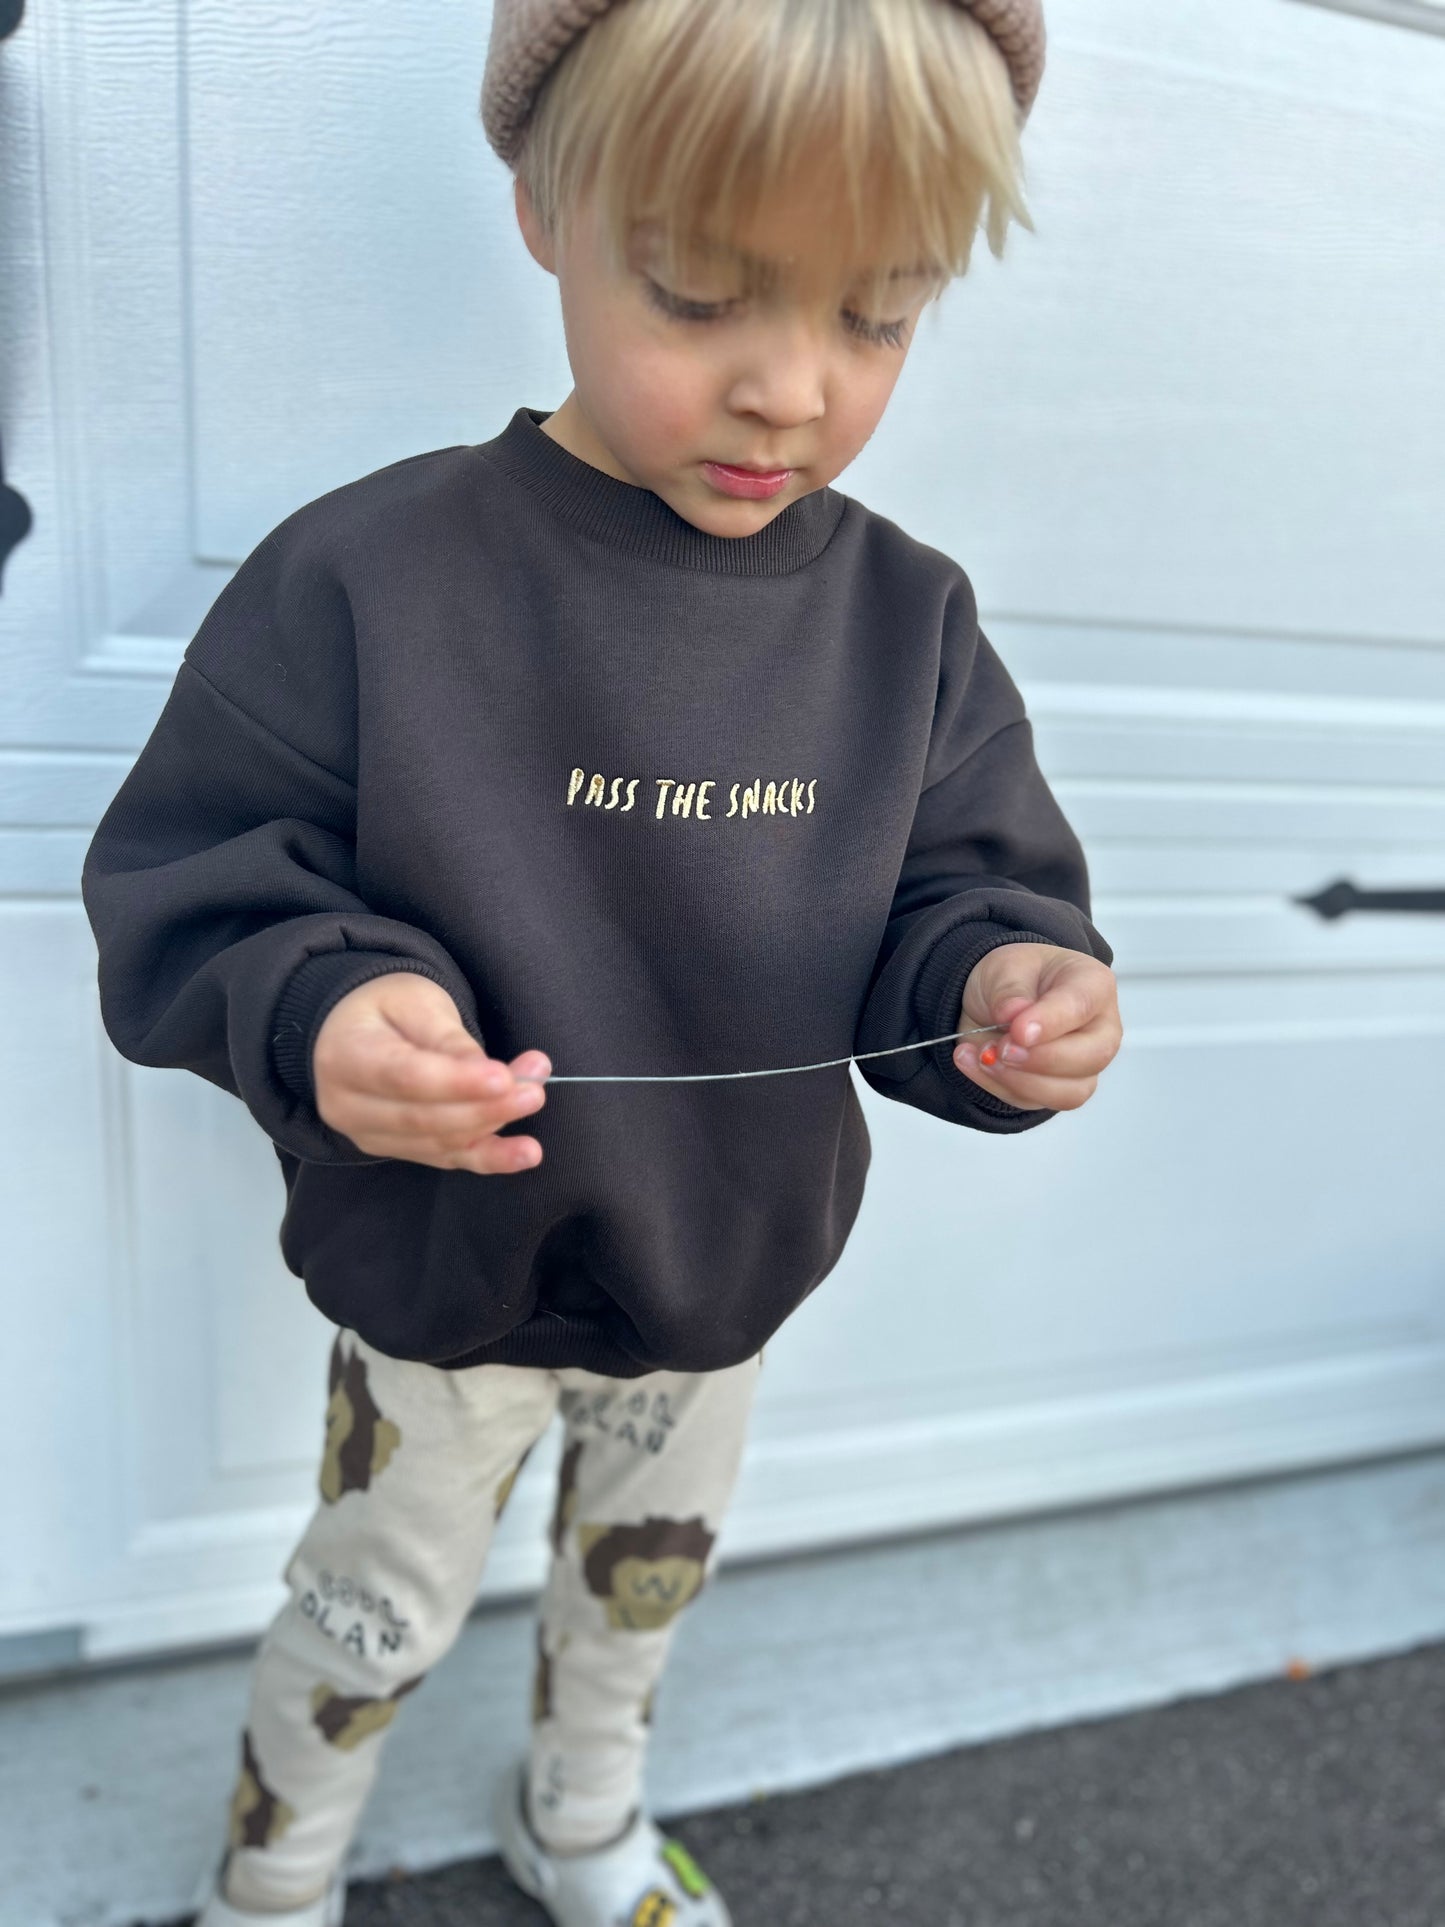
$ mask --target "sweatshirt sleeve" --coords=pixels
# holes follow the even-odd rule
[[[855,1052],[882,1051],[914,1039],[944,1037],[957,1029],[964,986],[979,958],[1001,944],[1025,940],[1075,949],[1111,964],[1113,952],[1089,920],[1089,885],[1083,851],[1038,768],[1021,695],[977,623],[971,587],[962,578],[947,608],[937,705],[924,777],[895,893],[856,1035]],[[879,1093],[948,1121],[995,1133],[1021,1132],[1047,1120],[1053,1111],[1012,1107],[972,1082],[952,1062],[952,1041],[858,1063],[859,1074]]]
[[[347,991],[386,971],[413,969],[445,987],[468,1029],[481,1042],[474,993],[448,950],[421,928],[372,912],[358,892],[355,853],[355,659],[347,599],[342,585],[294,516],[254,550],[222,591],[188,648],[153,731],[97,826],[82,867],[82,898],[97,943],[101,1021],[118,1052],[139,1065],[188,1069],[240,1098],[276,1145],[304,1160],[340,1164],[383,1163],[326,1126],[315,1109],[310,1050],[324,1017]]]

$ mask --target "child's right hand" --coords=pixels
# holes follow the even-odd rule
[[[542,1148],[534,1137],[495,1137],[499,1127],[542,1108],[551,1062],[541,1051],[526,1051],[507,1064],[490,1058],[463,1026],[455,1001],[436,981],[403,969],[372,978],[343,997],[326,1016],[315,1042],[312,1065],[317,1110],[323,1121],[369,1155],[416,1161],[446,1170],[461,1169],[496,1175],[533,1167],[541,1162]]]

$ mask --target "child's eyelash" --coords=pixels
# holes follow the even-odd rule
[[[719,318],[732,304],[728,302],[714,303],[698,302],[673,294],[649,277],[644,277],[644,284],[653,305],[671,318],[688,320],[705,321]]]
[[[907,332],[907,322],[903,320],[887,322],[870,322],[852,311],[844,310],[846,324],[855,332],[870,341],[891,347],[902,347]]]
[[[722,318],[734,302],[703,303],[675,295],[645,275],[644,283],[649,299],[654,306],[672,319],[705,322]],[[855,333],[872,342],[891,347],[902,347],[906,333],[907,321],[872,323],[850,310],[843,310],[845,324]]]

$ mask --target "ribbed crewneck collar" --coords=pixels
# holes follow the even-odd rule
[[[611,548],[675,565],[728,575],[779,575],[807,565],[825,549],[847,506],[847,497],[824,486],[792,502],[755,534],[730,539],[698,530],[652,490],[621,481],[579,458],[541,430],[551,411],[520,407],[497,438],[475,446],[475,452],[513,478],[569,523]]]

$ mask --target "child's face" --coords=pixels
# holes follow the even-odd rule
[[[517,212],[529,250],[558,278],[566,342],[575,388],[543,429],[578,457],[618,479],[653,491],[700,531],[731,538],[757,532],[791,502],[828,484],[854,460],[871,436],[895,387],[920,312],[940,285],[934,278],[901,272],[883,306],[868,311],[855,283],[830,281],[817,265],[817,237],[831,215],[824,198],[805,196],[770,209],[729,240],[751,263],[703,241],[677,285],[665,282],[652,231],[640,224],[629,237],[627,273],[608,272],[588,203],[582,207],[560,247],[542,234],[523,185],[517,182]],[[788,473],[780,488],[750,497],[731,493],[714,463]]]

